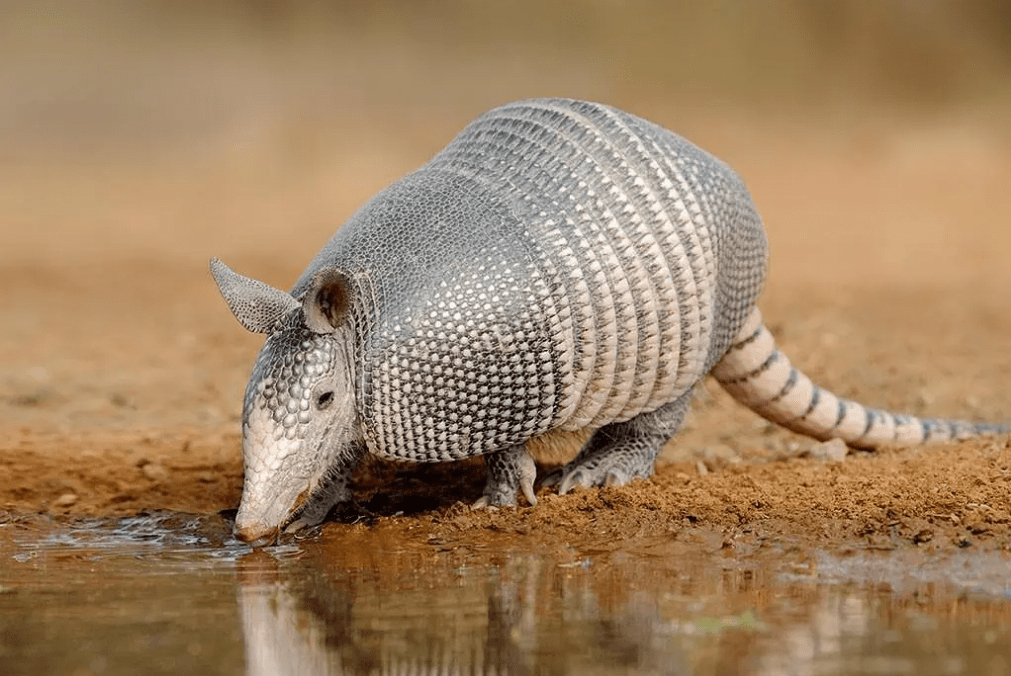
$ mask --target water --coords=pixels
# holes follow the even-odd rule
[[[1011,588],[1004,581],[1008,561],[999,554],[966,553],[941,559],[876,553],[775,552],[744,557],[690,550],[660,541],[631,543],[606,552],[545,553],[521,548],[408,546],[369,530],[328,529],[324,534],[256,552],[229,537],[229,525],[222,517],[167,514],[59,523],[40,517],[12,519],[0,526],[0,674],[580,674],[983,674],[1011,674]]]

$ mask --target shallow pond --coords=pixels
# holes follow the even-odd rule
[[[138,517],[57,522],[43,517],[10,517],[0,528],[0,673],[7,674],[748,674],[1011,674],[1011,585],[1004,582],[1009,561],[1001,555],[966,552],[938,559],[857,551],[834,555],[808,551],[776,551],[741,557],[702,547],[697,551],[659,541],[633,543],[607,551],[537,552],[521,548],[405,546],[365,528],[351,537],[341,526],[257,552],[230,538],[228,521],[220,517],[161,513]]]

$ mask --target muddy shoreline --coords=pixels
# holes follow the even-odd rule
[[[357,506],[339,510],[322,529],[331,538],[363,530],[441,549],[475,542],[534,549],[559,543],[589,551],[609,551],[630,542],[656,538],[745,555],[765,547],[807,547],[837,552],[914,550],[927,555],[969,548],[1011,552],[1011,441],[994,439],[918,449],[892,449],[873,453],[853,452],[842,462],[805,457],[799,453],[750,462],[690,461],[662,463],[655,477],[626,487],[579,491],[562,497],[542,488],[538,506],[474,511],[467,506],[480,496],[485,474],[481,460],[425,466],[370,461],[356,474],[354,489]],[[70,459],[55,452],[72,441],[58,436],[45,445],[26,439],[2,461],[10,480],[0,491],[1,503],[12,513],[44,512],[61,517],[126,515],[166,509],[207,514],[235,508],[241,491],[241,465],[235,452],[239,439],[232,433],[214,439],[167,435],[91,439],[92,449]]]

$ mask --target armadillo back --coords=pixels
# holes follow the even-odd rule
[[[566,100],[532,100],[499,107],[478,118],[428,164],[383,191],[353,216],[320,253],[292,291],[298,298],[317,269],[331,264],[350,272],[358,285],[355,320],[359,338],[358,402],[370,447],[377,454],[414,460],[447,460],[502,449],[555,427],[580,429],[628,419],[677,398],[698,381],[724,353],[752,307],[765,277],[766,247],[760,220],[740,179],[721,162],[677,136],[653,124],[603,105]]]

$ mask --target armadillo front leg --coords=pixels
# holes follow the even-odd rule
[[[487,471],[487,481],[484,494],[474,505],[475,508],[491,506],[517,506],[518,491],[522,491],[529,505],[534,506],[537,502],[534,492],[534,482],[536,478],[536,468],[533,460],[522,443],[503,450],[485,455]]]
[[[356,456],[346,463],[330,468],[318,487],[314,491],[309,500],[300,511],[296,519],[285,528],[285,532],[293,532],[322,523],[332,508],[340,503],[352,501],[353,497],[349,485],[352,474],[358,463],[358,457]]]
[[[605,486],[618,486],[626,484],[637,478],[648,478],[653,475],[655,460],[665,443],[675,435],[681,426],[689,406],[691,391],[677,400],[649,413],[645,413],[625,422],[609,424],[596,431],[574,459],[561,469],[546,478],[545,484],[558,484],[560,494],[564,494],[576,487]]]

